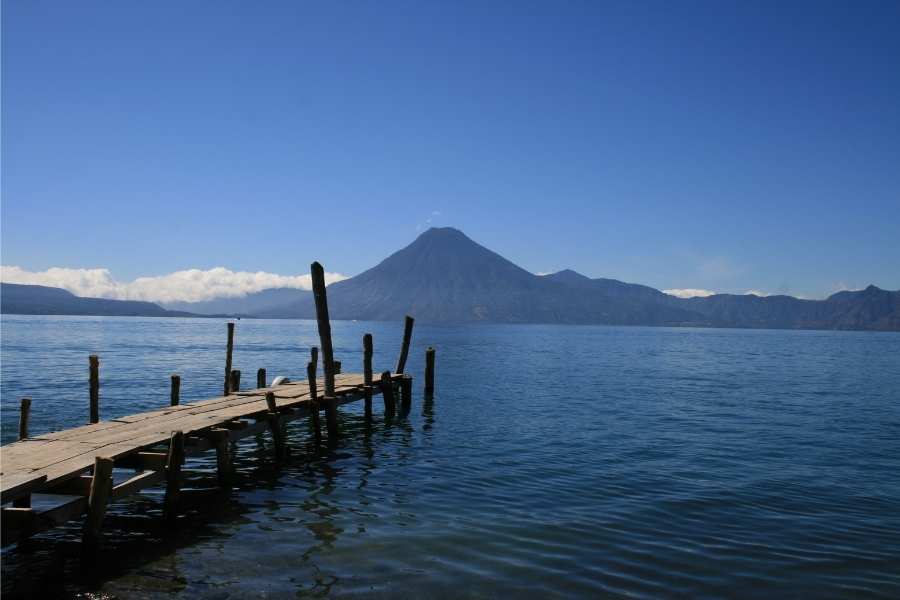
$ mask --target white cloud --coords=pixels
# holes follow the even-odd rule
[[[704,289],[698,289],[686,288],[684,289],[671,289],[663,290],[664,293],[681,298],[702,297],[712,296],[718,292],[716,292]]]
[[[62,288],[80,296],[160,302],[199,301],[225,297],[240,297],[269,288],[286,288],[311,289],[311,275],[286,276],[261,271],[255,272],[232,271],[223,267],[218,267],[207,270],[192,269],[174,272],[166,275],[138,278],[130,282],[116,281],[108,269],[101,268],[89,269],[53,268],[38,272],[31,272],[16,266],[1,266],[0,278],[3,282],[41,285]],[[326,285],[347,278],[342,274],[325,272]]]

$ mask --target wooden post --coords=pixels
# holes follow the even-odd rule
[[[333,360],[334,368],[334,373],[336,374],[340,374],[341,372],[341,361],[335,360],[334,362]]]
[[[84,523],[82,539],[84,543],[94,550],[99,543],[101,529],[112,485],[113,459],[99,456],[95,458],[93,475],[91,480],[88,500],[87,515]]]
[[[384,400],[385,411],[385,415],[389,417],[394,417],[396,405],[392,379],[389,371],[384,371],[381,376],[380,386]]]
[[[90,397],[90,423],[99,423],[99,359],[97,355],[89,355],[89,367],[90,373],[89,377]]]
[[[364,408],[365,418],[368,422],[372,417],[372,386],[373,382],[372,371],[373,343],[373,339],[371,333],[367,333],[363,335],[364,380]]]
[[[180,376],[176,374],[172,374],[171,377],[170,406],[178,406],[180,402],[180,389],[181,381]]]
[[[172,431],[170,438],[170,442],[165,472],[166,476],[166,488],[164,502],[164,518],[170,522],[176,517],[181,488],[181,472],[184,461],[185,454],[184,445],[184,436],[182,431]]]
[[[307,366],[307,373],[310,396],[310,418],[314,433],[315,443],[317,447],[321,445],[321,433],[318,397],[317,396],[316,367],[314,361],[310,361]]]
[[[234,330],[235,325],[232,321],[227,324],[227,343],[225,368],[224,391],[225,396],[229,395],[231,390],[230,385],[231,381],[232,359],[233,350]]]
[[[404,375],[400,382],[401,404],[401,412],[404,414],[408,413],[411,407],[412,395],[412,377],[408,375]]]
[[[268,409],[268,417],[270,429],[275,447],[276,453],[276,459],[281,460],[285,455],[285,449],[283,435],[280,424],[279,414],[277,408],[275,396],[274,392],[266,392],[265,397]]]
[[[235,393],[240,391],[240,385],[241,371],[234,368],[231,372],[231,393]]]
[[[400,357],[399,357],[395,373],[402,374],[404,371],[407,359],[413,329],[414,321],[413,317],[406,315],[405,320],[404,333]]]
[[[318,329],[323,361],[323,368],[325,376],[325,397],[334,397],[335,386],[334,377],[335,373],[334,366],[332,341],[323,268],[320,263],[314,262],[311,266],[311,274],[315,304]]]
[[[31,403],[31,398],[25,397],[21,399],[20,406],[19,433],[19,441],[28,437],[29,423]],[[18,508],[27,508],[31,506],[31,494],[13,500],[13,507]]]
[[[220,486],[224,487],[228,487],[231,482],[233,469],[232,464],[230,436],[229,430],[225,428],[213,428],[210,432],[210,439],[213,443],[216,449],[217,469],[217,476]]]
[[[433,394],[434,390],[434,379],[435,357],[435,350],[433,347],[429,347],[426,351],[425,362],[425,388],[424,390],[426,394]]]
[[[267,378],[266,369],[260,368],[257,373],[257,388],[263,388],[267,387]]]
[[[20,406],[19,433],[19,441],[28,437],[30,412],[31,404],[32,401],[30,397],[25,397],[21,399]]]
[[[339,438],[337,408],[337,399],[333,396],[325,396],[322,400],[326,416],[326,425],[328,432],[329,440],[329,444],[333,444]]]
[[[311,357],[311,361],[315,369],[319,368],[318,367],[318,360],[319,350],[317,346],[312,346],[310,350]]]

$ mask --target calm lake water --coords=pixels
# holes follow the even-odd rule
[[[72,596],[138,598],[423,597],[472,598],[553,597],[900,597],[900,335],[888,333],[810,332],[554,326],[416,326],[408,371],[416,377],[412,414],[385,425],[377,397],[375,424],[367,431],[357,404],[342,408],[343,439],[336,450],[314,457],[305,424],[290,425],[291,460],[276,466],[269,438],[243,440],[237,460],[241,480],[233,491],[215,490],[212,463],[192,462],[190,505],[174,531],[160,526],[161,494],[157,489],[110,506],[102,568],[89,574],[78,569],[78,524],[3,552],[3,597]],[[166,405],[169,375],[181,373],[183,400],[209,398],[221,391],[226,327],[223,320],[4,316],[2,322],[2,442],[15,440],[20,396],[31,395],[33,434],[86,423],[88,415],[87,355],[101,355],[101,415],[110,418]],[[317,338],[314,322],[243,320],[237,323],[235,365],[249,383],[260,366],[275,374],[300,375]],[[376,371],[393,367],[399,349],[402,323],[334,322],[335,353],[347,372],[362,369],[361,334],[374,333]],[[421,393],[424,348],[437,347],[437,395],[425,403]]]

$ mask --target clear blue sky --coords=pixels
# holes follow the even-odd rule
[[[900,2],[447,2],[59,2],[4,0],[2,7],[2,263],[35,271],[53,267],[106,267],[123,280],[197,267],[304,274],[315,257],[330,270],[355,275],[413,239],[428,221],[457,228],[533,272],[565,268],[663,287],[697,287],[729,291],[755,289],[820,297],[842,285],[900,288]]]

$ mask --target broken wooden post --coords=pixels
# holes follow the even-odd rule
[[[285,450],[283,434],[280,423],[279,414],[277,408],[275,396],[274,392],[266,392],[265,398],[268,409],[267,417],[276,452],[276,458],[280,461],[285,455]]]
[[[84,523],[82,539],[88,549],[95,549],[99,544],[102,525],[109,497],[112,487],[112,481],[113,459],[97,456],[95,460],[88,498],[87,515]]]
[[[425,362],[425,377],[424,375],[425,385],[424,390],[426,394],[433,394],[434,390],[434,379],[435,357],[435,349],[432,347],[428,347],[426,351]]]
[[[230,434],[228,428],[217,428],[210,429],[209,438],[216,450],[217,475],[219,485],[223,487],[228,487],[231,482],[233,469],[232,464]]]
[[[384,400],[385,411],[385,415],[389,417],[394,417],[396,405],[394,394],[394,390],[390,371],[384,371],[381,376],[380,386]]]
[[[404,332],[400,356],[396,368],[395,373],[402,374],[404,371],[407,359],[413,329],[414,321],[413,317],[406,315],[405,320]]]
[[[180,376],[176,374],[172,374],[171,377],[170,404],[170,406],[178,406],[180,402],[180,387],[181,381]]]
[[[334,368],[334,373],[336,374],[340,374],[341,372],[341,361],[335,360],[334,362],[333,360]]]
[[[311,361],[314,367],[314,368],[318,369],[318,358],[319,352],[318,347],[312,346],[310,350],[311,357]]]
[[[230,385],[231,389],[231,393],[235,393],[240,391],[240,385],[241,371],[236,369],[231,371],[231,380]]]
[[[408,413],[411,407],[412,393],[412,377],[408,375],[404,375],[401,380],[400,384],[401,404],[401,413],[405,414]]]
[[[89,363],[90,411],[90,423],[99,423],[99,359],[97,355],[89,355]]]
[[[335,391],[333,349],[324,275],[324,269],[320,263],[314,262],[311,266],[311,274],[315,304],[318,330],[320,341],[325,379],[325,389],[324,393],[326,397],[332,397]]]
[[[166,480],[166,488],[164,500],[164,518],[169,521],[173,521],[177,513],[178,504],[181,488],[181,472],[184,461],[185,454],[184,445],[184,436],[182,431],[173,431],[170,437],[170,441],[165,470]]]
[[[315,361],[310,361],[307,366],[307,374],[310,396],[310,419],[314,434],[315,443],[317,447],[321,445],[321,432],[319,411],[320,411],[317,394],[316,370]]]
[[[227,324],[227,338],[226,359],[225,368],[224,391],[225,396],[229,395],[230,390],[232,363],[234,332],[235,325],[232,321]]]
[[[263,388],[267,387],[267,376],[265,368],[259,368],[257,374],[257,388]]]
[[[25,397],[21,399],[20,405],[19,434],[18,440],[25,440],[28,436],[29,423],[31,403],[31,398]],[[29,494],[13,501],[13,507],[18,508],[27,508],[31,506],[31,496]]]
[[[371,333],[367,333],[363,335],[364,380],[364,410],[365,418],[368,422],[372,417],[372,368],[373,346],[373,339]]]

